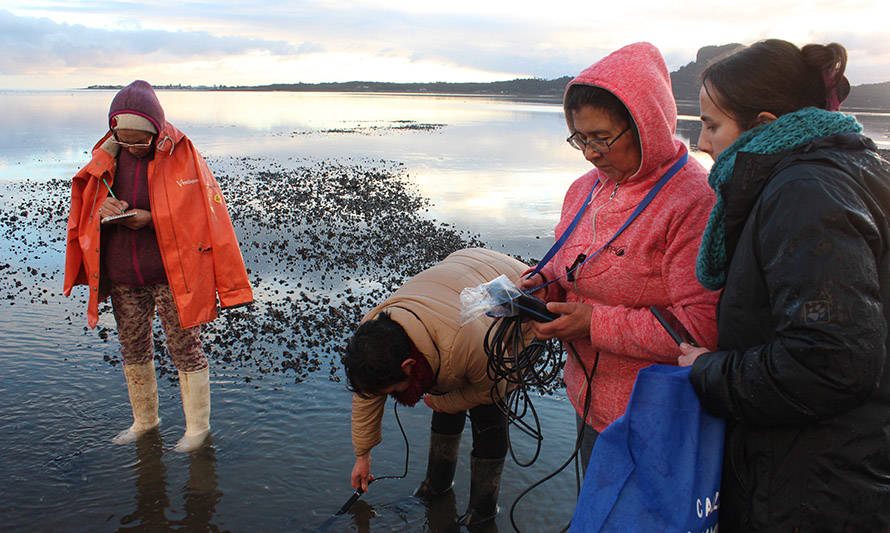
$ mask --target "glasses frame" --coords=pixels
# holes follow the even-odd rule
[[[126,149],[135,148],[147,148],[151,146],[154,139],[154,135],[152,135],[147,143],[128,143],[121,141],[117,138],[116,132],[112,132],[111,141]]]
[[[581,138],[581,132],[576,131],[565,140],[574,148],[580,151],[584,152],[587,147],[589,147],[599,154],[608,154],[611,150],[611,146],[625,133],[631,129],[630,124],[610,141],[598,139],[588,141]]]

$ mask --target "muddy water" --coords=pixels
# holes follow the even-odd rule
[[[226,192],[258,301],[252,308],[226,312],[204,331],[212,378],[212,441],[200,452],[183,456],[170,451],[185,428],[174,371],[157,336],[161,429],[133,446],[112,446],[109,438],[129,424],[130,415],[111,314],[105,306],[97,330],[85,330],[85,291],[77,290],[71,299],[61,295],[67,184],[101,130],[111,92],[65,93],[0,93],[0,127],[10,133],[0,146],[0,508],[3,530],[104,531],[130,530],[239,531],[317,530],[352,494],[347,481],[353,460],[349,437],[349,401],[337,357],[343,340],[360,315],[409,276],[460,247],[479,244],[526,258],[540,257],[549,245],[565,187],[587,166],[567,144],[559,107],[475,98],[332,95],[231,94],[161,92],[169,119],[196,140]],[[468,493],[469,429],[462,445],[454,496],[428,508],[408,496],[424,475],[430,411],[420,407],[398,411],[411,445],[407,477],[379,482],[346,515],[328,523],[327,531],[454,531],[454,517],[465,509]],[[507,460],[500,499],[503,510],[493,530],[512,530],[508,509],[523,489],[563,464],[571,449],[575,420],[570,406],[560,395],[536,398],[545,436],[541,458],[530,468],[521,468]],[[574,475],[567,471],[519,502],[513,515],[522,531],[556,531],[569,520],[575,496]],[[384,443],[373,451],[375,475],[402,473],[406,451],[391,407],[384,420]],[[522,459],[532,456],[534,444],[520,434],[513,443]],[[694,120],[683,120],[679,134],[687,139],[697,136]]]

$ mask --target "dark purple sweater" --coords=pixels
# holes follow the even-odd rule
[[[101,225],[102,260],[105,273],[112,282],[134,287],[138,287],[167,281],[154,228],[150,224],[138,230],[132,230],[121,224],[111,224]],[[118,166],[112,188],[115,196],[120,200],[125,201],[133,208],[151,210],[149,198],[147,166],[154,156],[154,151],[142,158],[137,158],[125,150],[121,150],[118,159]]]

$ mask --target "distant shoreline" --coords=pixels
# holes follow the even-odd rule
[[[483,83],[471,82],[462,83],[458,82],[405,83],[360,81],[311,83],[283,83],[249,86],[205,85],[194,86],[178,84],[153,86],[157,90],[244,92],[312,92],[335,93],[371,93],[440,96],[483,96],[547,103],[561,103],[565,88],[572,78],[566,76],[550,80],[533,78]],[[876,84],[865,84],[852,87],[850,95],[844,102],[844,110],[867,112],[890,112],[890,81]],[[671,74],[674,97],[682,111],[693,108],[698,115],[698,86],[695,62]],[[82,89],[89,90],[120,90],[122,85],[92,85]]]
[[[153,86],[157,90],[271,92],[315,92],[338,93],[385,93],[433,95],[482,96],[495,96],[509,98],[530,98],[557,102],[561,102],[564,90],[571,78],[564,77],[552,80],[534,79],[521,79],[484,83],[470,82],[466,83],[450,82],[412,83],[353,81],[347,82],[308,83],[286,83],[252,86],[201,85],[195,86],[177,84]],[[115,90],[123,87],[118,85],[92,85],[84,89]]]
[[[558,105],[562,104],[562,93],[556,94],[548,94],[492,92],[437,92],[429,91],[350,89],[294,89],[266,88],[265,86],[243,87],[181,86],[177,85],[169,86],[155,86],[154,89],[159,91],[252,92],[300,92],[356,94],[381,94],[413,96],[460,97],[485,97],[534,103],[545,103]],[[890,113],[890,101],[886,107],[852,105],[846,101],[840,110],[846,112],[885,113]],[[676,99],[679,114],[698,115],[699,111],[697,98]],[[123,86],[115,86],[95,85],[74,90],[119,90]]]

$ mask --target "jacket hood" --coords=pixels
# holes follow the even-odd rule
[[[684,144],[674,137],[677,123],[677,110],[673,95],[669,73],[659,50],[652,43],[640,42],[628,45],[610,54],[584,70],[566,86],[566,94],[573,85],[597,86],[613,93],[627,108],[639,132],[642,157],[640,170],[629,179],[645,176],[670,165],[686,150]],[[566,120],[570,133],[574,131],[572,114],[564,108]]]
[[[140,115],[152,122],[159,134],[165,128],[165,117],[163,109],[151,85],[144,80],[136,80],[119,91],[115,96],[111,104],[109,114],[109,127],[112,127],[111,121],[114,116],[124,113]]]

